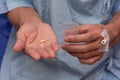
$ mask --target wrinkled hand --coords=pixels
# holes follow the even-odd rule
[[[18,52],[22,50],[24,50],[25,54],[31,57],[36,60],[38,60],[42,58],[54,58],[56,54],[56,52],[58,49],[58,45],[57,38],[55,34],[50,26],[51,25],[49,25],[45,23],[33,22],[29,22],[24,24],[23,24],[18,31],[16,37],[17,35],[17,39],[13,49],[15,51],[13,52]],[[45,40],[44,42],[40,42],[41,40]]]
[[[104,54],[104,51],[100,51],[99,49],[103,46],[101,43],[101,42],[103,39],[103,38],[100,34],[103,30],[105,27],[105,25],[99,24],[90,24],[86,25],[83,25],[80,27],[75,28],[78,30],[79,30],[79,34],[77,35],[70,35],[65,37],[64,40],[67,42],[74,43],[78,43],[82,42],[86,44],[63,44],[62,48],[66,50],[67,52],[76,57],[78,57],[78,59],[79,59],[81,63],[86,64],[93,64],[97,61],[101,59]]]

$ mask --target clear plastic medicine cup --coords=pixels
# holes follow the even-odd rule
[[[79,31],[77,27],[80,27],[80,25],[76,23],[72,22],[67,22],[69,23],[65,23],[61,25],[62,33],[63,34],[63,38],[70,35],[78,35],[79,33]],[[64,41],[65,44],[80,44],[84,42],[76,43],[69,43]]]

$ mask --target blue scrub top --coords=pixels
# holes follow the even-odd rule
[[[5,51],[7,44],[10,32],[11,28],[11,26],[6,17],[6,14],[3,13],[6,13],[8,11],[6,6],[5,5],[5,1],[7,0],[0,0],[0,67],[1,65],[2,59],[5,52]]]
[[[11,29],[11,25],[8,21],[6,17],[6,14],[0,14],[0,47],[1,45],[0,50],[0,67],[1,65],[2,59],[4,55],[7,44],[9,37],[9,36]]]

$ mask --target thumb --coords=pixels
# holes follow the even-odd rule
[[[13,51],[16,53],[23,50],[25,46],[25,44],[26,38],[24,34],[17,34],[16,38],[17,36],[16,42],[13,48]]]

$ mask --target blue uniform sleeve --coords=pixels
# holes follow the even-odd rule
[[[116,1],[113,8],[112,13],[113,14],[119,11],[120,11],[120,0],[116,0]]]
[[[6,0],[6,5],[9,11],[18,7],[23,7],[21,6],[28,7],[33,7],[32,0]]]
[[[0,0],[0,14],[6,13],[7,11],[7,9],[5,5],[5,0]]]

